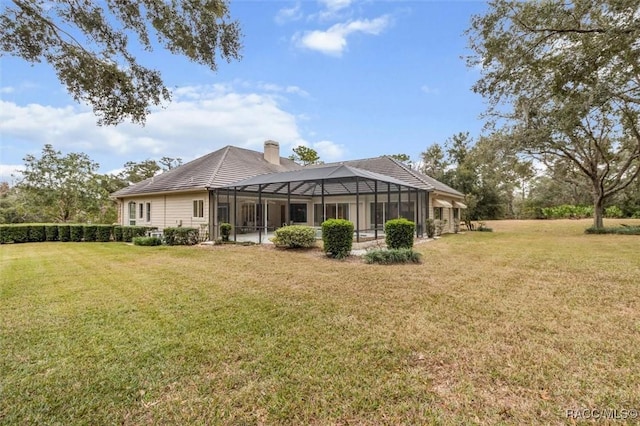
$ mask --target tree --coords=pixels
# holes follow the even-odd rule
[[[162,169],[155,160],[148,159],[140,162],[129,161],[124,164],[124,170],[117,175],[126,184],[134,184],[154,176]]]
[[[163,156],[159,161],[160,168],[164,171],[162,172],[167,171],[180,166],[183,162],[182,163],[182,158],[175,158]]]
[[[400,162],[405,163],[410,165],[411,164],[411,160],[409,155],[402,153],[398,153],[400,154],[393,154],[389,156]]]
[[[290,155],[289,158],[294,161],[303,165],[318,164],[323,164],[318,154],[314,149],[301,145],[294,148],[293,149],[294,154]]]
[[[151,0],[98,2],[62,0],[48,1],[13,0],[5,3],[0,16],[0,48],[2,52],[33,63],[45,61],[54,68],[59,79],[76,101],[85,102],[92,106],[100,124],[113,125],[126,119],[143,124],[151,106],[170,100],[170,94],[163,82],[159,72],[141,65],[132,52],[129,41],[132,34],[144,50],[151,51],[154,47],[153,38],[173,54],[179,54],[216,72],[218,53],[224,60],[240,59],[241,35],[238,22],[231,20],[226,0],[187,0],[172,2]]]
[[[48,144],[43,147],[41,158],[30,154],[25,157],[25,169],[21,171],[22,177],[16,188],[24,199],[28,201],[27,209],[29,213],[29,217],[40,222],[61,222],[76,221],[81,222],[93,219],[98,216],[100,201],[103,197],[94,183],[94,179],[99,166],[83,153],[71,153],[63,156],[60,151],[54,150],[52,146]]]
[[[640,49],[640,25],[637,18],[637,0],[629,0],[522,2],[514,0],[493,0],[486,15],[474,16],[469,31],[471,47],[476,53],[467,60],[470,66],[481,67],[482,76],[473,89],[488,99],[490,124],[502,126],[520,152],[526,153],[551,167],[558,159],[571,163],[589,184],[594,208],[594,226],[602,228],[604,206],[608,199],[630,186],[640,175]]]
[[[428,147],[425,151],[421,153],[421,164],[420,171],[429,176],[444,183],[446,172],[449,164],[445,157],[445,151],[442,146],[436,143]]]

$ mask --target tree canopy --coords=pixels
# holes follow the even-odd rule
[[[468,32],[475,55],[468,58],[468,65],[481,68],[482,76],[473,88],[490,102],[487,116],[492,125],[502,127],[519,151],[530,155],[552,168],[559,162],[571,164],[590,185],[594,207],[594,226],[603,227],[603,209],[606,201],[636,180],[640,173],[640,22],[637,18],[638,9],[636,0],[606,0],[595,2],[588,0],[533,2],[509,0],[493,0],[486,14],[475,16]]]
[[[288,157],[294,161],[303,165],[318,164],[322,163],[318,154],[314,149],[301,145],[292,149],[294,153]]]
[[[12,0],[3,4],[0,20],[0,52],[21,58],[31,63],[46,62],[53,67],[59,79],[76,101],[89,103],[98,118],[98,123],[112,125],[127,119],[133,122],[144,123],[150,107],[170,100],[171,95],[163,82],[159,71],[142,66],[131,51],[130,36],[134,36],[144,50],[151,51],[157,43],[172,53],[181,55],[216,72],[218,56],[227,61],[240,59],[241,35],[239,23],[231,19],[227,0],[187,0],[171,2],[153,0],[92,2],[86,1],[56,0],[52,1]]]

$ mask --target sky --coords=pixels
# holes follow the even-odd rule
[[[295,146],[303,145],[316,149],[322,161],[329,162],[403,153],[418,161],[423,150],[460,132],[469,132],[473,138],[481,134],[485,102],[470,90],[480,75],[477,69],[467,67],[463,57],[470,54],[466,34],[472,15],[484,13],[487,4],[477,1],[327,0],[230,1],[230,15],[239,21],[243,32],[242,60],[229,63],[220,60],[217,72],[157,48],[150,54],[137,53],[142,64],[158,69],[172,94],[172,103],[152,110],[144,126],[129,123],[100,127],[90,108],[71,99],[48,64],[28,64],[20,59],[4,56],[0,58],[0,181],[16,182],[26,154],[39,155],[46,143],[63,153],[82,152],[100,164],[100,173],[118,172],[126,162],[171,157],[189,161],[230,144],[262,152],[264,140],[279,141],[281,156],[289,156]]]

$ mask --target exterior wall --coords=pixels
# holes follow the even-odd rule
[[[179,226],[199,228],[209,222],[209,199],[208,192],[204,191],[197,192],[142,196],[127,197],[119,200],[121,204],[121,211],[119,223],[122,225],[130,225],[130,220],[129,203],[132,202],[136,203],[136,211],[135,224],[139,226],[151,226],[156,227],[161,230],[167,227],[174,227]],[[202,200],[203,204],[203,217],[193,217],[193,200]],[[149,221],[147,221],[147,202],[151,205],[151,216]],[[143,211],[143,217],[140,219],[139,208],[141,202],[144,206]]]
[[[446,223],[443,229],[443,233],[454,232],[454,220],[460,221],[463,214],[462,210],[455,207],[451,208],[443,207],[442,210],[442,218],[439,220],[446,220]],[[439,207],[434,206],[434,204],[436,199],[445,201],[453,205],[454,201],[462,201],[462,198],[452,197],[445,194],[434,193],[430,193],[429,208],[429,217],[436,219],[435,209]],[[455,215],[454,210],[458,210],[458,214],[457,219],[454,219]]]

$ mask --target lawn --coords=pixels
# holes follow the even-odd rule
[[[166,424],[567,424],[567,409],[619,410],[611,414],[624,417],[640,406],[640,236],[582,234],[590,221],[489,221],[494,233],[468,232],[417,245],[424,262],[420,265],[384,266],[326,259],[318,251],[287,251],[258,246],[174,247],[140,247],[117,243],[37,243],[0,246],[0,424],[128,425]],[[616,421],[618,425],[638,421],[629,418]]]

